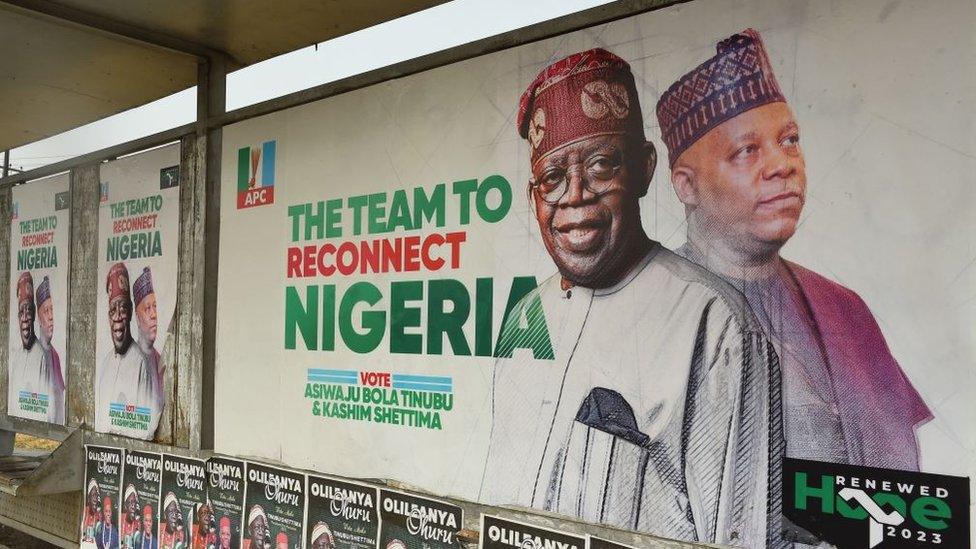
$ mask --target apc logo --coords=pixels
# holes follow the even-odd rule
[[[276,140],[265,141],[261,146],[239,148],[238,153],[237,208],[241,209],[274,203],[274,193],[276,162]]]
[[[841,549],[885,549],[931,547],[969,548],[969,484],[966,478],[790,459],[784,462],[784,535],[789,540],[816,545],[821,542],[827,542]]]

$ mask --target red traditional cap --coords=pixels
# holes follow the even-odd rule
[[[146,505],[143,510],[144,517],[145,516],[147,516],[152,517],[154,513],[153,514],[153,509],[150,505]]]
[[[117,297],[122,297],[131,300],[130,295],[129,275],[127,269],[123,263],[120,262],[115,264],[111,267],[106,280],[106,288],[108,295],[108,299],[110,303]]]
[[[219,523],[219,528],[223,528],[225,527],[230,528],[231,525],[230,518],[226,516],[224,516],[220,518]]]
[[[520,100],[517,126],[520,136],[528,140],[531,148],[531,161],[533,165],[542,157],[559,148],[592,136],[619,134],[629,134],[643,141],[644,137],[642,116],[633,75],[627,62],[610,52],[598,48],[573,54],[544,68],[523,93]]]
[[[19,276],[17,284],[17,291],[18,305],[23,302],[28,301],[33,301],[34,297],[34,288],[32,274],[28,271],[24,271]]]
[[[717,43],[717,54],[679,79],[662,95],[657,104],[657,115],[663,139],[669,151],[669,163],[672,168],[683,152],[699,139],[720,124],[751,109],[770,103],[786,101],[775,78],[759,33],[750,28]]]
[[[281,543],[287,544],[288,542],[288,538],[285,532],[279,532],[276,537],[276,544],[283,544]]]

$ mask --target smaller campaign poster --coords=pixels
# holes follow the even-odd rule
[[[208,485],[207,494],[217,531],[216,549],[238,549],[240,544],[245,492],[245,462],[225,457],[211,457],[207,462]]]
[[[10,242],[10,284],[8,396],[8,415],[61,425],[65,424],[66,347],[70,228],[70,196],[68,175],[62,175],[14,187],[12,191],[12,220]]]
[[[481,530],[479,542],[479,549],[510,549],[514,547],[524,549],[540,549],[547,548],[570,549],[586,549],[587,540],[585,536],[578,536],[544,528],[492,515],[481,514]]]
[[[436,500],[387,489],[380,489],[381,527],[379,549],[439,549],[456,548],[458,544],[456,536],[463,524],[463,511],[460,507]]]
[[[935,474],[786,458],[784,462],[784,482],[783,509],[785,517],[784,530],[787,540],[814,546],[828,545],[840,549],[872,549],[879,546],[888,549],[910,549],[936,546],[966,549],[970,547],[970,498],[968,478]]]
[[[589,549],[636,549],[635,547],[628,545],[592,536],[588,536],[589,542]]]
[[[206,462],[203,460],[167,454],[163,454],[163,467],[162,482],[159,499],[159,545],[160,549],[170,549],[205,548],[215,537],[212,528],[212,520],[210,510],[207,504],[207,483]]]
[[[330,549],[336,547],[351,549],[375,549],[379,527],[379,516],[377,507],[378,497],[377,488],[368,485],[351,482],[330,477],[308,475],[307,546],[312,549]]]
[[[165,390],[174,370],[165,364],[163,350],[173,334],[177,287],[180,220],[179,215],[179,145],[172,145],[106,163],[100,168],[100,200],[98,226],[98,252],[95,405],[95,431],[153,440],[164,410],[173,403]]]
[[[162,471],[162,454],[137,451],[128,451],[125,455],[122,480],[122,494],[118,519],[120,538],[120,546],[124,549],[130,549],[158,546],[158,505]]]
[[[245,524],[242,536],[242,548],[247,549],[299,549],[303,548],[305,505],[305,475],[298,472],[250,462],[247,465],[247,479],[245,497]]]
[[[85,492],[80,530],[80,547],[88,548],[119,547],[119,529],[117,525],[117,508],[119,501],[122,477],[124,451],[120,448],[85,445]]]

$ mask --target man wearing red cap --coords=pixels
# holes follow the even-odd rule
[[[160,403],[163,398],[158,373],[151,361],[134,342],[131,333],[132,304],[128,271],[123,263],[116,263],[111,267],[106,280],[106,289],[108,297],[108,312],[113,348],[103,359],[96,388],[96,430],[151,440],[158,425],[161,409]],[[149,418],[147,430],[126,424],[115,424],[108,411],[113,406],[134,407],[138,414],[147,414]]]
[[[154,510],[151,505],[146,505],[143,509],[142,515],[141,530],[134,535],[132,549],[157,549],[158,545],[158,539],[153,533],[155,518]]]
[[[95,529],[95,541],[97,549],[119,549],[119,534],[118,530],[113,523],[114,514],[113,509],[113,502],[109,496],[105,496],[103,500],[102,509],[102,519],[97,525]]]
[[[8,391],[8,402],[13,415],[62,424],[64,420],[64,383],[60,366],[60,360],[50,343],[50,338],[53,334],[53,314],[48,276],[44,278],[35,295],[33,277],[28,270],[19,275],[17,283],[17,298],[20,341],[11,345]],[[30,404],[21,404],[21,395],[45,404],[46,408]],[[40,332],[36,330],[35,323],[38,311],[37,305],[41,306],[42,319]]]
[[[718,43],[716,55],[678,80],[662,96],[656,108],[664,141],[668,145],[673,186],[687,213],[688,241],[678,252],[718,274],[742,291],[776,348],[783,370],[784,422],[788,457],[898,469],[918,470],[918,448],[914,429],[932,415],[889,351],[874,316],[856,293],[780,256],[780,250],[794,234],[806,195],[806,177],[798,124],[779,87],[759,34],[751,28]]]
[[[543,69],[520,99],[518,133],[528,141],[532,173],[527,189],[544,245],[559,271],[515,305],[502,329],[493,387],[493,425],[481,497],[486,503],[530,506],[609,525],[680,539],[754,547],[764,546],[779,530],[779,489],[769,478],[779,474],[782,446],[779,397],[780,381],[776,357],[742,297],[719,278],[650,240],[641,226],[639,199],[647,192],[656,161],[655,147],[645,139],[638,95],[629,64],[611,53],[600,49],[574,54]],[[520,329],[528,315],[543,316],[552,337]],[[553,348],[550,357],[525,351],[549,346],[535,344],[541,336]]]
[[[231,521],[228,516],[223,516],[219,521],[219,526],[218,530],[219,538],[219,542],[218,549],[232,549],[232,539],[233,541]]]

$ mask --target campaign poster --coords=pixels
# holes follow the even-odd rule
[[[976,331],[976,267],[976,181],[973,100],[972,1],[946,0],[935,10],[925,1],[691,0],[369,86],[224,127],[215,371],[215,450],[353,478],[390,478],[448,498],[535,509],[574,519],[673,539],[740,547],[784,547],[782,507],[794,497],[782,478],[785,459],[803,460],[897,472],[976,478],[976,406]],[[946,528],[963,529],[963,518],[953,514]]]
[[[128,451],[125,455],[122,480],[122,494],[120,502],[118,523],[120,532],[120,546],[124,549],[133,549],[158,546],[159,536],[158,521],[160,489],[163,469],[162,454],[138,451]]]
[[[165,390],[174,371],[164,363],[161,352],[172,332],[177,290],[179,227],[179,145],[175,144],[106,163],[101,166],[98,244],[98,278],[95,395],[95,431],[149,440],[153,438],[165,407],[172,404]]]
[[[208,481],[205,460],[167,454],[163,454],[163,467],[162,482],[158,500],[159,506],[159,540],[161,549],[176,549],[199,548],[204,549],[215,542],[216,534],[213,529],[212,510],[207,500],[207,489]]]
[[[119,547],[118,509],[123,471],[123,458],[124,450],[119,448],[85,445],[85,482],[83,508],[81,513],[80,546],[86,549],[92,549],[106,547]]]
[[[492,515],[482,514],[479,542],[479,549],[509,549],[513,547],[521,549],[541,549],[545,548],[564,549],[587,549],[587,537],[574,535]]]
[[[18,185],[12,189],[12,211],[10,241],[10,311],[9,316],[8,415],[61,425],[65,425],[65,411],[67,314],[70,230],[70,200],[69,177],[65,174]]]
[[[329,549],[335,547],[354,549],[376,549],[380,520],[378,509],[378,493],[376,487],[324,476],[307,475],[307,491],[308,497],[306,521],[306,547],[313,549]]]
[[[379,549],[446,549],[458,547],[457,533],[463,528],[463,511],[461,507],[437,500],[388,489],[380,489],[380,507],[381,521]]]
[[[223,457],[211,457],[207,462],[208,485],[207,494],[216,528],[216,549],[239,549],[241,541],[246,478],[244,461]]]
[[[245,519],[242,535],[242,548],[247,549],[301,549],[304,543],[306,498],[305,493],[305,475],[299,472],[248,462],[245,502]]]

